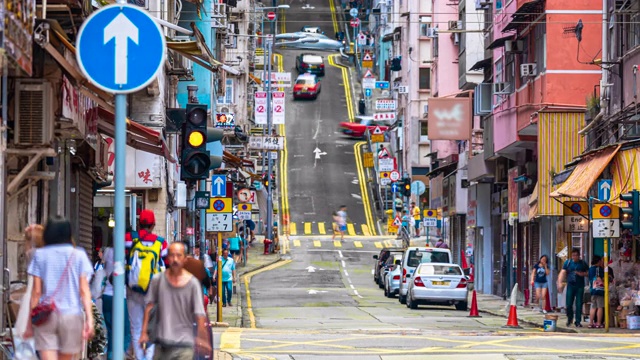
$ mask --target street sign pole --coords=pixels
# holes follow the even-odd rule
[[[206,228],[206,216],[205,209],[200,209],[200,232],[199,230],[200,238],[200,260],[204,261],[205,254],[207,253],[206,244],[205,234]],[[199,186],[199,191],[206,191],[206,180],[201,180]]]
[[[604,238],[604,254],[603,258],[604,264],[604,306],[605,332],[609,332],[610,321],[609,316],[609,281],[608,277],[609,273],[608,264],[609,238]]]
[[[267,158],[267,173],[266,175],[268,180],[267,191],[267,221],[265,238],[273,240],[271,237],[273,223],[272,216],[273,211],[272,188],[271,174],[272,172],[272,162],[270,158]],[[268,77],[269,81],[267,85],[267,135],[271,137],[272,127],[272,88],[271,73],[273,42],[270,42],[268,48]],[[268,156],[268,151],[264,153]]]
[[[114,292],[113,313],[113,355],[114,359],[124,359],[124,333],[125,319],[124,312],[125,286],[124,271],[125,249],[125,179],[126,149],[126,107],[127,94],[115,94],[115,137],[114,142],[115,164],[115,189],[114,196],[115,218],[114,241]]]

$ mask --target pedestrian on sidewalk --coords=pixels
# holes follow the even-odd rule
[[[229,243],[229,248],[230,252],[236,264],[240,262],[241,249],[242,239],[239,234],[240,233],[236,232],[235,236],[232,237],[228,239]]]
[[[547,277],[550,272],[548,265],[548,259],[547,255],[542,255],[537,263],[534,267],[531,276],[531,284],[535,290],[536,301],[540,304],[540,311],[545,314],[547,313],[546,309],[547,305],[546,302],[546,298],[548,290],[548,282]]]
[[[127,263],[127,305],[131,327],[132,342],[137,360],[142,360],[153,357],[154,347],[150,346],[145,350],[140,345],[140,340],[146,304],[145,297],[154,276],[160,273],[165,264],[163,259],[167,256],[168,250],[167,242],[163,238],[152,233],[156,223],[154,213],[150,210],[141,210],[139,223],[140,231],[130,231],[125,236],[125,244]]]
[[[557,284],[558,292],[562,292],[565,279],[567,285],[566,300],[567,326],[570,326],[574,319],[574,302],[575,304],[575,327],[581,327],[583,299],[585,282],[584,280],[588,273],[588,265],[581,259],[579,250],[574,248],[571,254],[571,259],[566,260],[558,277]]]
[[[208,295],[211,287],[211,273],[207,269],[205,262],[196,256],[199,254],[199,245],[197,242],[194,248],[194,256],[187,255],[183,265],[183,268],[194,276],[198,280],[202,287],[203,296],[203,300],[205,308],[205,312],[209,301]],[[188,244],[185,242],[184,244],[185,248],[188,248]]]
[[[339,241],[344,241],[344,234],[347,229],[347,209],[346,205],[341,205],[339,211],[336,212],[336,216],[334,217],[341,237]],[[336,232],[334,231],[332,239],[335,240],[336,234]]]
[[[395,200],[394,198],[394,207],[396,211],[396,215],[400,215],[403,209],[404,205],[403,201],[401,197],[402,196],[397,196]]]
[[[605,293],[604,280],[605,273],[604,272],[603,259],[599,256],[594,254],[591,264],[592,265],[589,269],[589,280],[591,299],[590,315],[589,316],[590,321],[589,328],[604,328],[604,324],[603,320],[604,316],[604,297]]]
[[[31,321],[27,322],[24,338],[35,337],[35,346],[42,359],[52,359],[69,360],[79,356],[83,349],[84,341],[91,339],[94,333],[93,311],[89,280],[93,273],[93,268],[85,251],[77,248],[73,245],[71,223],[63,218],[57,217],[49,220],[44,229],[43,235],[44,247],[36,249],[28,268],[29,275],[33,276],[33,287],[30,300]]]
[[[206,325],[207,317],[203,303],[203,297],[200,285],[196,277],[183,268],[187,257],[186,248],[183,243],[175,242],[169,247],[167,259],[169,264],[168,270],[156,276],[152,280],[145,298],[146,304],[139,343],[141,347],[150,342],[148,329],[149,321],[152,310],[156,306],[156,321],[154,333],[156,347],[153,360],[190,360],[194,358],[195,348],[204,352],[212,351],[207,336]],[[196,323],[197,329],[194,335],[194,323]]]
[[[222,293],[223,307],[226,307],[227,305],[231,306],[232,295],[233,291],[233,284],[235,283],[236,275],[236,265],[234,259],[230,257],[227,249],[222,250],[222,256],[220,260],[222,264],[221,266],[222,286]],[[216,264],[213,277],[215,279],[220,275],[217,268],[217,262]]]
[[[415,236],[417,239],[420,235],[420,228],[421,218],[420,209],[418,205],[417,207],[415,202],[411,202],[411,209],[412,215],[414,222]]]

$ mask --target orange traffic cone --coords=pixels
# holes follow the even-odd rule
[[[516,305],[517,292],[517,288],[518,284],[516,283],[513,289],[511,294],[510,305],[509,318],[508,316],[507,324],[503,327],[510,328],[520,328],[519,324],[518,323]]]
[[[551,305],[550,304],[550,300],[549,293],[547,290],[546,294],[545,305],[544,310],[548,312],[552,311]]]
[[[482,317],[479,315],[477,303],[476,290],[473,290],[472,297],[472,301],[471,305],[470,314],[469,313],[468,317]]]

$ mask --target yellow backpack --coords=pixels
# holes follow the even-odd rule
[[[134,243],[129,251],[129,257],[127,267],[127,283],[130,289],[138,293],[146,294],[152,279],[154,275],[160,272],[161,255],[162,247],[162,242],[158,239],[157,235],[149,234],[142,240],[147,243],[153,242],[150,246],[146,246],[139,238],[138,233],[130,233]],[[154,237],[151,239],[148,237]]]

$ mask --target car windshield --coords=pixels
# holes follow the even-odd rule
[[[416,267],[422,263],[449,263],[450,261],[448,253],[444,252],[439,252],[421,251],[422,257],[418,256],[419,251],[411,250],[409,254],[407,265],[411,267]]]
[[[429,264],[427,265],[423,265],[419,268],[418,273],[420,275],[427,275],[425,276],[434,275],[445,275],[462,276],[462,271],[458,266],[452,265],[435,265]]]
[[[296,85],[314,85],[315,83],[316,82],[312,79],[299,79],[296,81]]]

